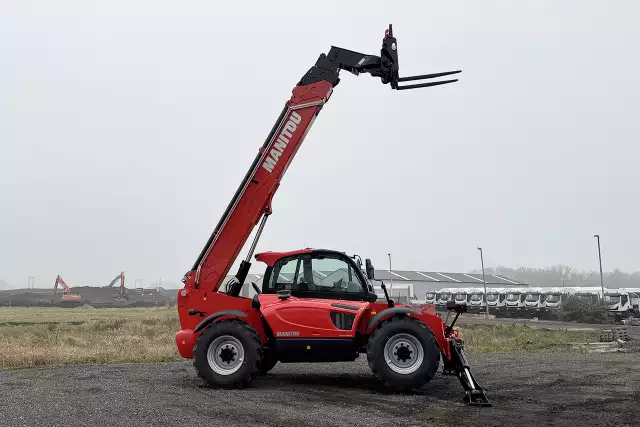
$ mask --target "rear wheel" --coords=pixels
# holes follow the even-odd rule
[[[422,387],[436,374],[440,360],[440,351],[433,335],[427,326],[422,323],[407,317],[396,317],[384,323],[373,332],[367,347],[367,358],[371,369],[375,376],[387,386],[396,388],[409,390]]]
[[[234,320],[223,320],[210,324],[198,337],[194,351],[194,366],[199,376],[212,386],[216,387],[233,388],[246,387],[256,375],[262,358],[262,344],[255,330],[248,324]]]

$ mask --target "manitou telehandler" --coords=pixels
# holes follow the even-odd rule
[[[490,405],[483,390],[472,377],[464,355],[463,344],[453,326],[460,313],[466,311],[466,305],[449,304],[448,308],[458,314],[450,325],[431,312],[395,303],[389,298],[383,284],[386,302],[379,302],[372,283],[374,268],[367,258],[364,274],[359,256],[350,257],[339,251],[306,249],[289,252],[268,252],[257,254],[256,259],[267,265],[261,289],[252,282],[257,294],[251,299],[239,296],[250,267],[250,261],[271,210],[272,199],[284,174],[316,117],[339,81],[339,71],[345,70],[355,74],[368,73],[397,91],[451,83],[458,80],[447,80],[400,86],[401,82],[422,80],[454,74],[458,71],[399,78],[397,42],[390,25],[385,34],[380,56],[366,55],[333,46],[328,54],[321,54],[316,63],[300,80],[234,196],[191,270],[183,278],[184,288],[178,291],[177,302],[181,329],[176,335],[176,343],[182,358],[193,358],[197,373],[213,387],[242,387],[248,385],[257,374],[266,373],[278,362],[315,362],[352,361],[364,352],[373,372],[385,385],[400,389],[420,388],[436,374],[442,357],[445,373],[457,375],[465,390],[464,402],[474,405]],[[222,282],[253,229],[259,223],[256,235],[234,278],[221,290]]]

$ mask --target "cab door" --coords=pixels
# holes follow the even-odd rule
[[[353,360],[358,352],[357,345],[354,340],[359,323],[370,304],[366,299],[364,276],[355,263],[343,254],[326,251],[316,251],[311,253],[292,256],[277,261],[263,284],[263,292],[259,297],[261,304],[261,311],[275,338],[280,361],[320,361]],[[277,295],[277,291],[290,291],[290,296]]]

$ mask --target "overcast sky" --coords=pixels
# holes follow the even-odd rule
[[[37,287],[51,287],[58,273],[71,285],[108,283],[120,270],[126,271],[128,287],[137,279],[178,282],[192,265],[300,77],[330,45],[378,55],[385,27],[392,22],[398,42],[401,75],[463,69],[458,84],[398,93],[369,76],[344,74],[283,180],[258,250],[289,250],[307,246],[332,248],[371,257],[378,268],[386,268],[390,251],[394,268],[460,272],[480,267],[477,246],[484,246],[486,265],[537,266],[565,263],[580,269],[597,269],[597,246],[592,234],[601,233],[604,269],[640,270],[639,136],[640,132],[640,31],[637,1],[424,1],[392,3],[385,1],[268,2],[23,0],[0,4],[0,278],[17,287],[35,275]]]

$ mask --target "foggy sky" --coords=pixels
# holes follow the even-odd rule
[[[258,250],[289,250],[307,246],[334,248],[372,258],[377,268],[387,268],[387,252],[392,254],[394,268],[463,272],[480,267],[477,246],[483,246],[486,265],[537,266],[565,263],[580,269],[597,269],[597,246],[592,234],[601,234],[604,269],[640,270],[637,247],[640,243],[638,146],[640,91],[638,87],[640,39],[637,2],[555,1],[517,2],[510,1],[410,2],[328,2],[272,1],[267,2],[20,0],[0,5],[0,278],[15,286],[26,284],[28,276],[35,276],[37,287],[49,287],[60,273],[70,285],[105,284],[122,269],[127,273],[127,287],[136,279],[178,282],[191,267],[301,75],[332,45],[377,55],[386,25],[393,23],[398,45],[401,75],[462,69],[461,81],[453,85],[398,93],[367,75],[354,76],[345,72],[284,178]]]

